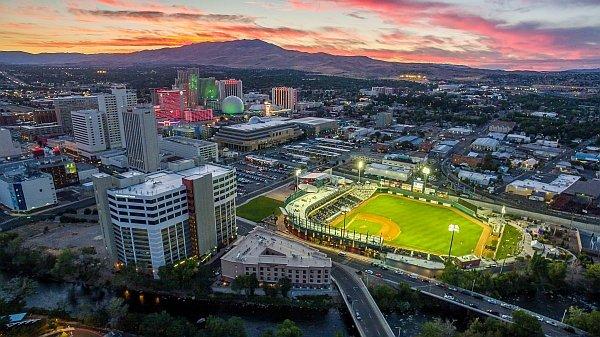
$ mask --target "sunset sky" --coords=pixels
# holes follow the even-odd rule
[[[362,55],[388,61],[448,63],[490,68],[548,70],[600,67],[600,0],[487,0],[433,0],[429,1],[407,0],[320,0],[243,1],[229,0],[207,1],[83,0],[48,1],[40,0],[0,0],[0,50],[18,50],[36,53],[43,52],[122,52],[178,46],[198,42],[243,39],[261,39],[288,49],[344,55]]]

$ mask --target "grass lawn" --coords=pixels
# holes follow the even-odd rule
[[[241,206],[237,207],[236,214],[241,217],[255,222],[258,222],[274,213],[279,216],[280,212],[279,207],[283,205],[283,202],[264,196],[260,196],[256,198],[251,200],[245,204]]]
[[[510,225],[506,225],[502,236],[500,242],[496,255],[496,260],[502,259],[506,258],[509,254],[513,256],[517,253],[519,253],[519,243],[522,239],[522,232],[518,229]]]
[[[447,254],[449,249],[451,234],[448,230],[448,224],[458,224],[461,232],[455,233],[452,249],[452,255],[457,256],[469,254],[473,252],[483,232],[483,227],[465,215],[447,207],[435,205],[397,196],[382,194],[369,200],[348,214],[346,220],[348,229],[366,234],[366,233],[378,235],[382,230],[382,225],[361,219],[357,219],[356,224],[353,220],[358,214],[384,217],[399,227],[400,233],[394,238],[384,242],[389,245],[441,255]],[[339,227],[343,226],[343,220],[338,219],[333,226]]]

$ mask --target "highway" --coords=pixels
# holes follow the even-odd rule
[[[360,278],[353,271],[342,265],[334,263],[332,269],[332,276],[346,304],[349,308],[354,321],[361,335],[366,337],[377,336],[383,336],[394,337],[394,334],[377,305]]]
[[[329,254],[332,260],[352,268],[356,271],[360,270],[363,278],[368,282],[384,282],[392,285],[396,285],[401,282],[407,283],[410,287],[425,294],[480,313],[488,316],[508,322],[511,321],[512,313],[516,310],[523,310],[539,319],[546,336],[554,337],[572,335],[563,329],[564,325],[558,321],[526,310],[492,298],[463,289],[451,286],[441,282],[403,271],[394,271],[373,266],[364,257],[347,254],[343,257],[333,254]],[[364,272],[366,270],[371,270],[376,274],[380,274],[381,278]],[[578,334],[584,334],[581,330]]]

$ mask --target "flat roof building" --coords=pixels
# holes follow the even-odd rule
[[[214,140],[218,143],[220,147],[232,150],[246,152],[270,147],[285,143],[295,139],[302,135],[302,132],[296,124],[286,119],[264,119],[254,116],[246,123],[227,126],[222,126],[214,136]]]
[[[239,240],[234,247],[221,258],[222,276],[225,280],[233,281],[237,276],[255,274],[259,282],[276,283],[283,278],[287,278],[291,280],[293,286],[297,288],[326,288],[330,286],[332,261],[327,255],[311,247],[277,234],[259,226],[255,228]]]
[[[95,174],[92,178],[99,212],[99,220],[106,246],[112,261],[117,264],[132,265],[151,272],[156,276],[159,268],[192,256],[196,256],[201,259],[208,257],[219,247],[223,247],[236,239],[237,233],[235,210],[236,182],[235,169],[214,165],[206,165],[196,166],[192,160],[181,160],[169,164],[169,170],[161,171],[148,175],[135,171],[130,171],[112,176],[104,173]]]
[[[47,173],[33,171],[25,167],[19,167],[12,170],[3,170],[0,176],[0,203],[11,210],[17,212],[28,212],[38,208],[52,205],[57,203],[57,198],[52,176]]]
[[[163,138],[160,142],[160,148],[161,152],[168,152],[185,159],[198,159],[203,162],[218,162],[218,143],[202,140],[198,140],[180,136],[172,136],[174,137]]]
[[[338,128],[338,124],[337,120],[333,119],[322,118],[316,117],[305,117],[292,120],[291,121],[299,126],[307,135],[314,136],[318,136],[322,134],[326,134],[335,132]]]

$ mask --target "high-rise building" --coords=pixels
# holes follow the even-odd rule
[[[159,166],[159,158],[158,139],[156,119],[153,107],[150,105],[141,105],[131,108],[127,108],[123,115],[123,120],[126,149],[129,167],[146,173],[158,170]]]
[[[126,109],[134,106],[137,102],[137,95],[135,90],[128,89],[123,85],[113,85],[111,88],[111,94],[102,94],[98,96],[98,109],[104,114],[105,128],[107,143],[107,147],[112,148],[121,148],[125,146],[124,141],[124,135],[122,115]]]
[[[210,77],[206,78],[199,78],[199,96],[201,101],[203,101],[201,105],[206,105],[206,101],[211,101],[219,99],[219,91],[214,77]]]
[[[185,107],[193,108],[199,105],[199,68],[186,68],[188,69],[177,70],[177,77],[175,81],[175,88],[182,90],[185,90],[186,100],[187,106]]]
[[[81,110],[71,112],[71,117],[74,137],[78,149],[88,154],[91,154],[106,150],[107,148],[106,134],[104,126],[104,114],[96,110],[89,109],[91,110]],[[89,157],[89,155],[84,156]]]
[[[71,112],[75,111],[91,109],[98,109],[98,100],[97,96],[69,96],[65,97],[58,97],[53,99],[57,122],[62,128],[65,133],[71,134],[72,132]]]
[[[99,212],[99,219],[107,249],[112,261],[118,265],[131,265],[156,274],[161,266],[170,265],[189,257],[196,256],[202,260],[215,252],[218,247],[222,247],[234,241],[237,236],[235,209],[236,183],[235,169],[214,165],[206,165],[196,166],[191,159],[171,163],[168,170],[145,175],[135,171],[131,171],[113,176],[102,173],[93,175],[94,190]]]
[[[272,100],[272,104],[280,107],[286,109],[294,110],[297,102],[298,102],[298,93],[297,89],[292,88],[288,87],[273,87],[271,96]]]
[[[157,115],[157,118],[180,119],[183,117],[183,112],[186,108],[188,106],[187,101],[187,90],[183,89],[174,89],[172,90],[163,89],[157,90],[158,102],[156,111]]]
[[[243,100],[243,93],[242,80],[230,79],[225,80],[219,80],[216,82],[217,84],[219,94],[219,98],[220,102],[229,96],[236,96]]]

